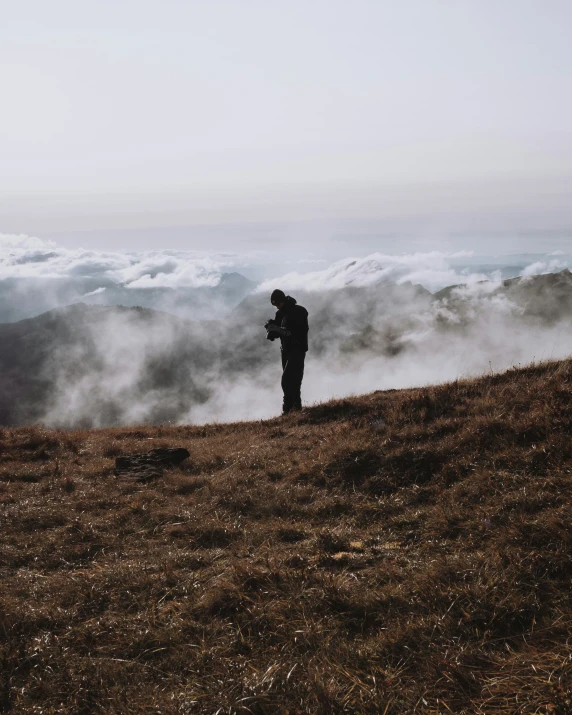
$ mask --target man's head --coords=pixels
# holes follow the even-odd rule
[[[286,300],[286,296],[283,291],[276,289],[272,293],[270,298],[271,304],[280,310],[284,307]]]

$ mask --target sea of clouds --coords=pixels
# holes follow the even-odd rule
[[[175,303],[179,316],[194,320],[190,349],[205,352],[208,369],[198,369],[189,362],[176,365],[181,385],[194,385],[190,393],[172,383],[165,388],[150,381],[149,366],[177,354],[181,341],[181,326],[155,320],[151,332],[126,313],[95,323],[88,344],[53,353],[50,361],[53,392],[43,422],[62,426],[124,424],[154,421],[192,422],[229,421],[270,417],[281,411],[280,362],[277,345],[266,341],[261,318],[273,313],[266,297],[276,286],[301,298],[310,310],[310,345],[302,394],[306,404],[376,390],[438,383],[539,360],[564,357],[572,353],[572,315],[549,321],[530,315],[525,303],[501,292],[505,264],[527,281],[570,267],[572,258],[566,254],[482,258],[471,252],[431,252],[394,255],[378,253],[335,261],[303,255],[296,257],[261,251],[244,254],[210,254],[206,251],[161,250],[141,252],[105,252],[64,248],[53,242],[26,236],[0,236],[0,316],[11,316],[1,322],[37,315],[48,309],[78,302],[104,302],[117,286],[137,297],[148,296],[146,306],[164,309],[164,291],[188,297],[190,309],[185,314],[186,301]],[[248,308],[237,314],[238,295],[225,304],[225,313],[198,312],[191,292],[218,288],[226,273],[260,270],[273,265],[275,274],[251,285]],[[410,286],[417,285],[433,293],[453,284],[459,287],[438,300]],[[395,299],[371,300],[383,286],[396,286]],[[79,372],[73,365],[85,363],[88,356],[98,370]],[[220,319],[216,326],[195,322],[203,317]]]
[[[101,280],[103,289],[108,282],[121,284],[130,289],[141,288],[166,287],[175,289],[217,285],[224,270],[242,265],[241,256],[229,254],[210,254],[206,252],[160,250],[137,253],[121,252],[99,252],[80,248],[68,249],[53,242],[30,236],[0,234],[0,280],[46,278],[63,280],[79,278]]]
[[[139,305],[195,318],[220,317],[231,308],[232,293],[223,301],[204,301],[210,291],[216,291],[225,273],[239,271],[257,260],[256,254],[246,257],[235,254],[212,253],[207,251],[181,251],[165,249],[139,252],[85,250],[81,248],[68,249],[50,241],[28,236],[0,235],[0,322],[12,322],[37,315],[49,310],[80,302],[104,305]],[[203,295],[203,300],[199,303],[192,298]],[[243,293],[237,293],[238,301],[243,298]]]
[[[401,284],[408,282],[421,285],[432,292],[450,285],[467,282],[474,283],[501,275],[496,271],[488,274],[455,268],[453,261],[473,257],[475,253],[464,251],[453,253],[433,252],[404,255],[392,255],[376,253],[363,257],[340,260],[321,270],[301,273],[296,271],[264,281],[257,288],[257,292],[268,292],[274,288],[283,286],[290,291],[322,291],[339,289],[350,286],[357,287],[367,287],[383,282]]]
[[[52,241],[30,236],[0,234],[0,323],[31,316],[52,308],[80,301],[113,305],[115,287],[134,292],[145,291],[148,296],[161,292],[214,288],[220,284],[225,273],[240,273],[248,277],[255,267],[258,275],[267,266],[272,275],[257,283],[256,292],[268,292],[277,286],[289,292],[334,290],[348,286],[363,287],[385,282],[401,284],[408,282],[421,285],[432,292],[453,284],[473,284],[486,280],[497,280],[502,277],[503,260],[495,257],[495,264],[483,268],[475,258],[475,252],[462,251],[449,253],[433,251],[394,255],[378,253],[339,260],[329,264],[326,259],[307,256],[294,257],[280,247],[243,253],[219,253],[163,249],[138,252],[115,252],[65,248]],[[560,253],[551,255],[518,257],[517,273],[526,276],[558,271],[571,266],[572,256]],[[6,303],[15,292],[21,297],[34,291],[40,296],[21,311],[8,310]],[[515,257],[507,256],[504,260],[507,264],[515,264]],[[11,288],[7,295],[2,292],[2,286]],[[110,293],[108,302],[105,293]]]

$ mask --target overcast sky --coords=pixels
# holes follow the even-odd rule
[[[509,250],[555,250],[570,242],[572,223],[572,2],[566,0],[173,0],[0,0],[0,233],[24,233],[53,238],[70,247],[82,245],[97,248],[204,248],[205,234],[221,249],[277,239],[291,231],[312,238],[312,224],[322,239],[356,230],[367,237],[369,251],[375,236],[408,235],[432,250],[449,233],[485,232],[505,236]],[[191,226],[231,224],[207,234]],[[250,223],[272,228],[250,231]]]

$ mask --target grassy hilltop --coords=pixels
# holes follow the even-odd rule
[[[386,392],[315,406],[298,415],[262,422],[199,427],[156,427],[69,431],[27,427],[0,431],[0,713],[323,713],[572,713],[572,360],[429,388]],[[161,446],[186,447],[192,456],[178,468],[147,484],[113,474],[115,456]]]

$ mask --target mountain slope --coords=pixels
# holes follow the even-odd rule
[[[572,272],[566,269],[558,273],[551,273],[528,277],[519,277],[505,280],[498,284],[485,281],[469,288],[462,285],[448,287],[436,293],[433,298],[438,301],[445,301],[450,305],[460,307],[464,301],[470,300],[481,291],[490,298],[503,296],[520,308],[525,316],[539,319],[551,323],[558,321],[572,313]]]
[[[91,425],[121,423],[125,413],[121,409],[122,403],[128,408],[141,393],[161,392],[162,398],[148,404],[149,409],[156,412],[156,421],[167,421],[181,414],[190,402],[205,399],[206,393],[201,384],[200,375],[212,361],[211,355],[205,356],[203,330],[199,325],[165,313],[142,308],[87,306],[81,303],[15,323],[0,325],[0,424],[14,424],[38,421],[46,416],[54,405],[58,405],[59,422]]]
[[[23,712],[310,713],[570,713],[572,706],[572,543],[570,490],[572,485],[572,360],[423,389],[383,392],[316,406],[291,417],[261,422],[206,426],[64,431],[29,427],[1,431],[0,494],[3,522],[0,558],[0,655],[3,665],[0,702],[5,711]],[[192,457],[185,463],[146,485],[113,474],[115,456],[165,446],[188,448]]]

